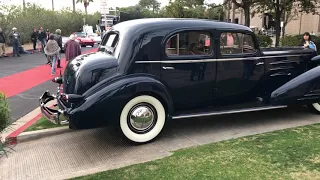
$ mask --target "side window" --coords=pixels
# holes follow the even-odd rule
[[[169,57],[176,56],[180,56],[191,55],[189,56],[198,55],[207,55],[211,54],[212,50],[211,44],[210,43],[211,35],[209,32],[197,31],[188,31],[184,32],[181,32],[174,35],[170,37],[166,43],[166,55]]]
[[[114,33],[108,33],[108,35],[107,33],[103,39],[103,43],[102,41],[101,45],[106,46],[113,48],[115,47],[118,42],[119,38],[118,40],[118,34]]]
[[[252,35],[240,33],[226,32],[225,33],[221,33],[220,40],[220,50],[222,55],[235,54],[252,54],[256,52],[255,46]]]

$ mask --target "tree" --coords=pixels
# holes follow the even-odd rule
[[[205,12],[204,17],[205,15],[205,18],[217,20],[223,20],[224,15],[223,10],[223,5],[217,5],[213,3],[214,4],[207,4],[207,8],[208,7]]]
[[[168,5],[166,7],[167,16],[169,17],[182,18],[186,18],[191,17],[196,18],[200,18],[204,17],[204,11],[205,9],[203,5],[204,5],[204,0],[176,0],[174,1],[170,0]]]
[[[123,11],[129,14],[129,19],[133,19],[148,18],[153,16],[152,12],[151,12],[147,9],[144,8],[139,5],[134,5],[136,6],[132,6],[119,8],[120,11]]]
[[[319,4],[319,0],[271,0],[273,1],[267,0],[260,0],[258,4],[259,4],[257,9],[256,7],[256,11],[262,13],[266,11],[270,11],[274,13],[275,15],[275,26],[276,40],[275,47],[279,46],[280,37],[281,19],[282,21],[285,13],[286,12],[298,11],[300,12],[311,13],[315,14],[317,10],[317,8]]]
[[[182,0],[175,0],[173,3],[172,0],[170,0],[169,3],[168,7],[167,5],[166,8],[167,16],[169,17],[180,18],[184,18],[185,14],[184,9],[184,1]]]
[[[245,26],[246,26],[250,27],[251,11],[251,10],[259,0],[226,0],[225,3],[233,3],[238,7],[242,8],[244,10],[245,20]]]
[[[75,7],[76,1],[74,0],[72,0],[73,4],[73,12],[75,12]]]
[[[283,38],[285,34],[285,30],[287,25],[290,21],[295,20],[299,17],[299,11],[297,9],[293,9],[293,10],[285,12],[283,20],[282,36]]]
[[[93,0],[77,0],[76,3],[83,3],[85,10],[85,14],[87,14],[87,7],[88,7],[90,2],[93,2]]]
[[[138,4],[139,5],[144,8],[151,9],[152,9],[153,14],[156,12],[154,11],[159,11],[161,3],[156,0],[140,0]]]

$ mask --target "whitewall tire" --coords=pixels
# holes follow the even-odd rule
[[[307,106],[314,112],[320,114],[320,103],[314,103],[310,105]]]
[[[166,118],[166,113],[164,107],[161,102],[157,99],[151,96],[147,95],[142,95],[136,97],[132,99],[126,104],[122,110],[120,117],[120,126],[121,130],[125,137],[134,142],[140,143],[144,143],[150,141],[156,137],[162,130],[165,124]]]

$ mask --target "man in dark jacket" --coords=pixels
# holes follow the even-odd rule
[[[20,33],[16,30],[18,29],[14,27],[12,30],[12,31],[9,36],[10,41],[13,47],[13,57],[17,56],[20,57],[19,51],[20,43]]]
[[[6,40],[5,42],[5,37],[4,37],[2,29],[0,27],[0,57],[7,57],[6,53],[5,52],[5,44]]]
[[[33,31],[33,33],[31,35],[31,40],[33,43],[33,49],[36,50],[36,46],[38,37],[38,33],[36,27]]]
[[[54,39],[58,44],[58,45],[62,51],[62,40],[61,31],[62,30],[58,29],[54,32],[57,34],[54,34]],[[60,63],[61,59],[61,53],[60,55],[59,53],[58,58],[57,68],[62,68]]]
[[[46,32],[44,32],[43,27],[40,27],[38,34],[38,39],[41,43],[41,47],[42,45],[41,49],[43,53],[44,52],[44,48],[46,44],[46,39],[47,35],[46,37]]]

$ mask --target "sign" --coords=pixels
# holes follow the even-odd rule
[[[103,14],[109,14],[109,9],[107,5],[108,0],[100,0],[101,4],[100,7],[100,13]]]

